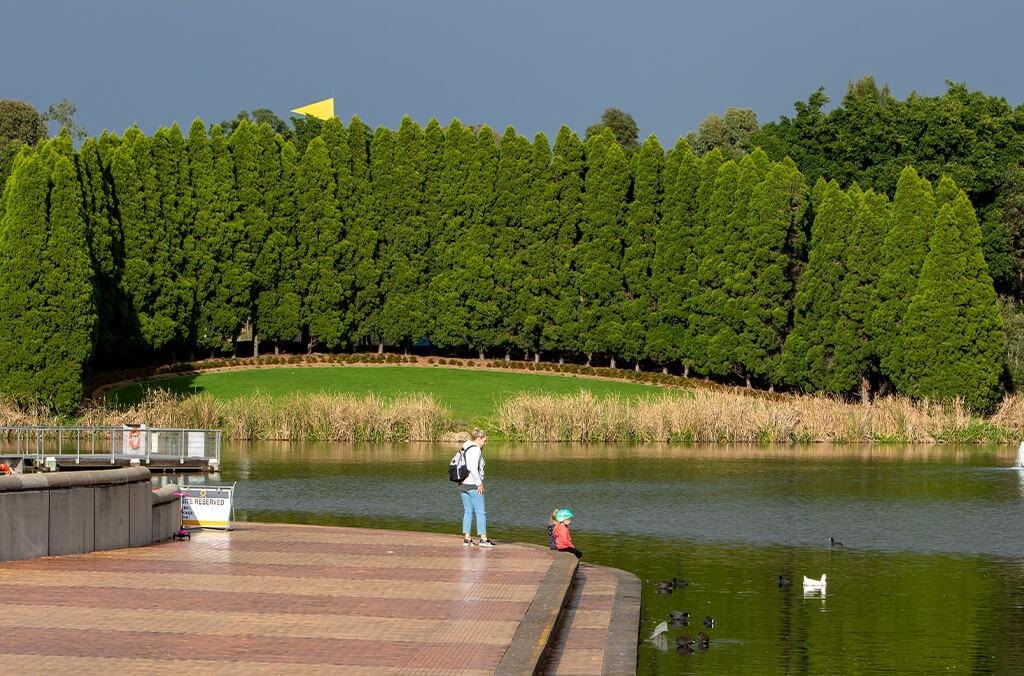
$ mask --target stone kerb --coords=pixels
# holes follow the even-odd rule
[[[154,529],[154,499],[150,484],[150,471],[145,467],[0,477],[0,561],[75,554],[126,547],[142,546],[171,537],[173,531],[165,522],[174,520],[165,513],[180,505],[173,495],[163,499],[158,508],[162,510],[158,531]]]

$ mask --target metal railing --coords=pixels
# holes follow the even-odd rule
[[[0,426],[0,438],[8,441],[0,447],[10,453],[10,441],[14,440],[14,454],[42,462],[45,457],[74,455],[78,463],[82,457],[109,457],[112,465],[119,459],[137,459],[143,464],[155,460],[178,460],[181,465],[190,460],[203,459],[220,463],[222,430],[174,428],[156,428],[139,425],[126,425],[117,427],[35,426]]]

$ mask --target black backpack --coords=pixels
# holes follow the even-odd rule
[[[449,465],[449,480],[458,483],[464,481],[469,475],[470,471],[467,465],[465,455],[467,448],[461,448],[453,457]],[[470,448],[476,445],[474,443]]]

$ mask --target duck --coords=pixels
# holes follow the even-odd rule
[[[709,629],[714,627],[715,622],[713,617],[709,616],[704,616],[703,623],[704,627]]]
[[[829,540],[831,549],[832,548],[839,548],[844,547],[843,543],[835,540],[834,538],[830,536]]]
[[[692,652],[693,645],[695,644],[695,640],[687,635],[682,635],[676,638],[676,645],[677,649],[682,650],[688,650]]]
[[[825,591],[827,584],[826,576],[824,573],[818,581],[803,575],[803,587],[805,591],[811,591],[816,590]]]
[[[778,586],[781,587],[788,586],[792,585],[792,580],[790,577],[782,575],[778,575]]]
[[[689,613],[674,610],[667,613],[672,622],[673,626],[687,626],[688,622]]]
[[[708,635],[704,632],[699,632],[698,635],[699,648],[705,649],[709,647],[710,639]]]

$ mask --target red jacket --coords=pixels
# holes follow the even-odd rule
[[[574,548],[570,535],[568,526],[564,523],[557,523],[554,527],[554,534],[556,546],[556,549],[562,550],[560,549]]]

